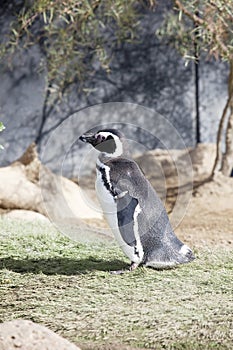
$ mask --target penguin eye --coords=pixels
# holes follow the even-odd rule
[[[106,137],[100,134],[97,134],[96,137],[97,141],[101,142],[105,140],[106,138]]]

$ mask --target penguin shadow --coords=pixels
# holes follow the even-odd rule
[[[96,271],[109,272],[116,270],[126,269],[130,266],[123,261],[116,259],[107,261],[98,259],[91,257],[84,259],[78,259],[60,258],[38,259],[39,260],[27,259],[19,260],[9,257],[0,259],[0,269],[7,269],[11,271],[23,274],[26,273],[32,273],[37,274],[42,273],[46,275],[70,275],[87,274]]]

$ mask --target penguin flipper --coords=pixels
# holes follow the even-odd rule
[[[138,204],[138,200],[137,199],[130,196],[128,192],[123,195],[121,194],[125,192],[119,192],[121,193],[117,195],[117,217],[119,229],[123,240],[125,241],[125,243],[131,246],[135,246],[136,244],[136,239],[134,231],[134,215],[135,209]]]

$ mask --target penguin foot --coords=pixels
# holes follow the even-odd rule
[[[130,269],[111,271],[110,273],[115,275],[119,275],[130,272],[134,271],[138,266],[140,264],[138,264],[134,262],[132,262],[129,268]]]
[[[130,272],[135,270],[139,265],[138,263],[132,262],[129,269]]]

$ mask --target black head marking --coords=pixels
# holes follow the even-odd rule
[[[95,146],[96,149],[101,152],[110,153],[114,153],[116,149],[116,144],[114,139],[113,136],[109,135],[104,139],[102,137],[102,141]]]
[[[116,150],[117,152],[117,147],[119,147],[119,144],[121,145],[121,139],[123,138],[123,134],[119,131],[116,129],[102,129],[95,133],[87,133],[83,134],[80,138],[81,141],[90,143],[93,147],[94,147],[100,152],[106,153],[111,155],[115,153]],[[122,150],[122,146],[121,147]]]

